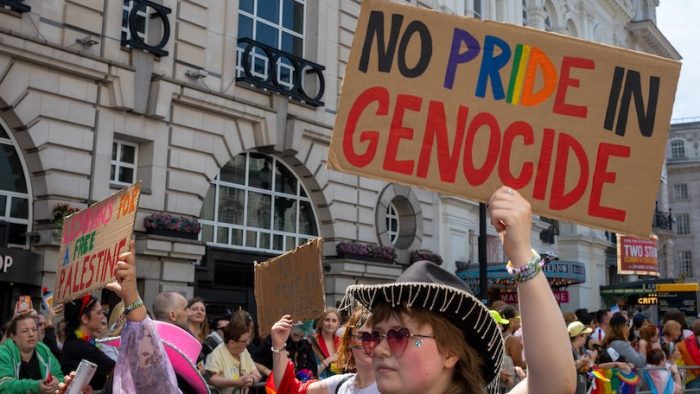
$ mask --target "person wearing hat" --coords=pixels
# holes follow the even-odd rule
[[[587,373],[592,365],[597,355],[597,351],[592,351],[589,355],[583,350],[587,337],[592,333],[592,329],[587,327],[581,321],[574,321],[569,324],[567,328],[570,338],[574,362],[577,372],[577,383],[576,394],[581,394],[586,392],[588,381]]]
[[[503,393],[507,392],[515,386],[517,377],[513,358],[507,354],[507,346],[506,347],[500,374],[500,392]],[[498,325],[504,338],[504,346],[507,345],[507,340],[512,336],[514,325],[510,324],[515,322],[516,319],[511,320],[507,319],[497,310],[491,309],[489,312],[491,316]],[[505,305],[502,309],[510,308],[509,311],[510,317],[515,317],[516,315],[515,309],[509,305]]]
[[[136,282],[136,275],[134,242],[130,241],[128,252],[121,253],[115,270],[116,282],[108,284],[107,288],[119,295],[125,305],[124,312],[126,319],[119,337],[105,339],[104,343],[119,348],[119,356],[115,368],[112,389],[112,393],[209,394],[209,388],[194,363],[201,350],[201,344],[189,332],[174,324],[153,320],[147,316],[146,309],[139,295]],[[185,384],[180,387],[178,377]]]
[[[394,283],[375,285],[353,285],[348,287],[342,306],[351,310],[357,302],[372,313],[369,323],[373,331],[360,339],[364,350],[371,357],[378,389],[382,394],[467,393],[498,393],[504,352],[503,339],[497,324],[491,316],[487,307],[474,296],[464,281],[434,264],[426,261],[419,261],[410,266]],[[505,253],[510,258],[509,269],[518,287],[524,342],[530,374],[512,390],[518,393],[570,393],[575,391],[576,378],[574,363],[568,348],[567,335],[562,315],[545,276],[541,274],[542,258],[531,249],[531,206],[519,193],[508,187],[500,187],[490,198],[488,207],[493,225],[502,234]]]

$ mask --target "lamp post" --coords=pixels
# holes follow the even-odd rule
[[[487,284],[487,241],[486,218],[486,204],[479,202],[479,229],[478,248],[479,270],[479,299],[486,305],[488,305]]]

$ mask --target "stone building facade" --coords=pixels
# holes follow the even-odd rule
[[[700,276],[700,243],[698,237],[700,230],[700,119],[682,119],[672,124],[667,148],[666,161],[668,172],[668,177],[670,204],[674,219],[673,227],[675,232],[674,247],[675,277],[697,281]]]
[[[148,305],[161,290],[178,290],[188,297],[199,294],[213,303],[252,307],[252,262],[277,255],[315,236],[324,237],[327,303],[338,301],[348,283],[387,281],[399,275],[413,250],[428,249],[443,255],[445,269],[453,271],[477,261],[478,205],[472,201],[327,170],[325,164],[344,71],[361,2],[357,0],[136,0],[114,1],[80,0],[1,0],[0,5],[0,143],[4,157],[0,167],[0,210],[9,249],[27,252],[12,266],[36,269],[40,279],[25,283],[1,278],[2,314],[20,291],[37,295],[41,287],[53,287],[58,248],[54,216],[57,205],[84,208],[138,179],[143,182],[135,229],[142,293]],[[607,1],[529,0],[510,2],[499,0],[410,0],[402,3],[468,16],[519,24],[674,58],[680,57],[655,26],[655,1]],[[537,218],[533,231],[534,247],[558,250],[562,259],[586,263],[587,282],[572,289],[568,309],[599,306],[597,287],[610,281],[608,253],[612,245],[602,231]],[[148,234],[142,222],[147,215],[160,212],[200,219],[203,227],[198,240]],[[336,243],[350,240],[396,246],[398,264],[366,262],[336,256]],[[494,231],[489,228],[489,262],[503,260]]]

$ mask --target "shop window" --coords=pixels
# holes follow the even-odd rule
[[[225,165],[214,179],[203,203],[200,219],[202,226],[201,240],[211,245],[275,253],[286,252],[318,236],[318,229],[312,203],[298,177],[281,162],[274,157],[257,153],[244,153],[234,158]]]
[[[134,183],[136,179],[136,173],[138,154],[138,145],[133,143],[119,140],[115,140],[112,145],[111,163],[110,170],[110,182],[119,185],[130,185]]]

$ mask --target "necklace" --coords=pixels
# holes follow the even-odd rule
[[[75,337],[94,346],[96,345],[96,341],[95,338],[85,333],[79,328],[74,331]]]

